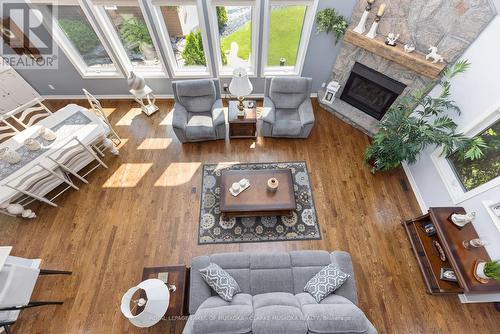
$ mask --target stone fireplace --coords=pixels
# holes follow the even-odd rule
[[[429,75],[429,71],[419,70],[419,66],[409,66],[414,64],[426,66],[424,55],[428,52],[429,46],[438,46],[438,51],[448,64],[457,61],[465,50],[470,45],[493,18],[496,13],[494,6],[487,0],[383,0],[387,5],[386,11],[379,24],[378,37],[379,44],[383,44],[383,38],[391,32],[400,34],[398,49],[406,43],[413,43],[417,50],[410,56],[384,45],[376,48],[370,47],[370,40],[365,39],[363,35],[354,36],[369,43],[354,43],[346,36],[342,42],[340,51],[333,67],[330,79],[339,82],[341,86],[332,105],[321,104],[322,106],[336,116],[371,136],[377,133],[380,113],[367,113],[361,106],[344,99],[345,95],[353,95],[349,92],[343,94],[346,88],[352,89],[351,74],[359,64],[384,76],[406,87],[398,97],[388,100],[381,96],[378,103],[383,105],[383,101],[389,101],[393,104],[398,102],[401,97],[439,79],[438,75]],[[350,31],[357,24],[366,6],[366,0],[358,0],[351,18]],[[368,30],[375,17],[376,10],[382,2],[376,1],[370,13],[367,25]],[[318,95],[320,102],[324,92],[319,90]]]
[[[353,67],[344,88],[340,98],[344,101],[366,113],[379,121],[388,109],[394,102],[399,95],[404,91],[406,85],[368,67],[356,62]]]

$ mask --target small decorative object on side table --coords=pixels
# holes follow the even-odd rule
[[[335,81],[332,81],[327,85],[325,93],[321,102],[326,103],[332,105],[335,99],[335,95],[339,89],[340,88],[340,84],[339,83]]]
[[[130,92],[134,97],[134,98],[140,105],[143,112],[148,116],[150,116],[160,109],[155,104],[156,98],[153,93],[151,88],[146,85],[143,89],[139,90],[135,90],[131,89]]]
[[[145,267],[143,270],[143,280],[154,278],[157,279],[164,280],[166,275],[168,281],[166,284],[170,289],[170,299],[169,306],[164,316],[165,317],[183,316],[188,314],[189,280],[189,269],[184,265],[175,265],[171,266]]]
[[[240,117],[238,114],[238,101],[229,101],[228,115],[229,121],[229,139],[256,139],[257,135],[257,113],[256,102],[248,100],[244,102],[244,115]]]

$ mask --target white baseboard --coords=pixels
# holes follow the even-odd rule
[[[490,294],[459,294],[458,296],[461,303],[487,303],[500,302],[500,293],[492,293]]]
[[[417,201],[423,214],[427,213],[428,209],[423,198],[416,182],[412,175],[408,165],[406,164],[408,163],[403,162],[402,165],[404,171],[407,177],[411,187],[415,195]]]
[[[82,95],[52,95],[48,94],[41,96],[45,99],[61,100],[64,99],[87,99],[85,95],[81,94]],[[133,100],[133,96],[126,94],[117,94],[101,95],[95,94],[97,95],[93,95],[98,99],[111,99],[124,100],[128,99]],[[171,94],[155,94],[156,98],[161,99],[173,99],[175,95]],[[250,98],[255,98],[262,99],[264,96],[264,94],[252,94],[247,97]],[[311,93],[311,98],[317,98],[317,93]],[[222,93],[222,97],[226,94]]]

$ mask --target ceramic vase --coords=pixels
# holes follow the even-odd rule
[[[479,262],[476,267],[476,273],[477,277],[481,278],[482,279],[488,280],[490,278],[484,274],[484,269],[486,262]]]
[[[41,148],[41,144],[37,140],[32,138],[29,138],[24,141],[24,145],[28,150],[32,151],[36,151],[40,149]]]
[[[55,132],[48,128],[44,127],[43,126],[40,130],[40,136],[44,139],[50,141],[51,141],[55,140],[57,136]]]
[[[4,148],[0,149],[0,158],[5,161],[11,164],[14,164],[19,162],[22,158],[22,156],[17,152],[16,151],[9,148]]]
[[[137,75],[132,71],[129,76],[127,80],[128,84],[130,90],[134,90],[138,91],[142,90],[145,86],[145,80],[141,77]]]

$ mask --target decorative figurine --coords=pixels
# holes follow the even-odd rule
[[[56,133],[50,129],[44,126],[43,125],[40,129],[39,133],[42,138],[48,141],[52,141],[56,139],[57,137]]]
[[[393,47],[396,46],[396,42],[397,40],[400,36],[400,34],[395,35],[395,34],[391,32],[391,34],[390,32],[386,38],[385,44]]]
[[[372,25],[369,31],[366,35],[367,38],[373,39],[376,37],[377,33],[378,23],[379,25],[380,20],[385,12],[386,4],[382,4],[379,8],[378,12],[377,12],[375,20]]]
[[[444,60],[444,59],[441,55],[437,53],[438,49],[434,46],[430,46],[430,47],[428,50],[431,52],[425,56],[427,61],[429,58],[433,59],[432,63],[443,62]]]
[[[41,144],[36,139],[32,138],[29,138],[24,141],[24,146],[30,151],[36,151],[40,149],[41,149]]]
[[[415,45],[410,43],[411,44],[405,44],[404,46],[404,50],[406,53],[410,53],[414,51],[415,49]]]
[[[367,0],[367,4],[368,3],[357,26],[352,30],[355,32],[361,34],[363,34],[365,31],[366,22],[370,11],[375,0]]]
[[[475,219],[476,215],[476,213],[474,212],[469,212],[471,213],[463,214],[455,214],[457,213],[452,214],[450,218],[452,222],[456,225],[461,228],[465,226],[467,224],[471,222]]]
[[[8,147],[5,147],[0,149],[0,159],[1,159],[11,164],[15,164],[21,161],[22,157],[18,152]]]
[[[144,78],[143,78],[140,76],[139,76],[132,71],[131,70],[129,77],[127,78],[127,82],[130,90],[139,91],[140,91],[144,88],[146,84]]]

